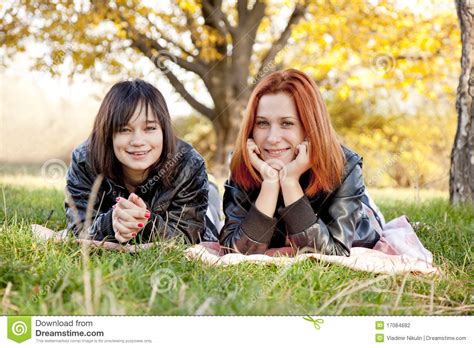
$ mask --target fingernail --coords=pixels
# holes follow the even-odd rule
[[[150,213],[148,212],[145,213],[145,218],[149,218],[150,217]]]
[[[140,222],[138,225],[139,228],[142,228],[143,226],[142,222],[141,224]]]
[[[119,202],[120,201],[120,197],[117,197],[116,200],[116,202]]]
[[[133,232],[132,237],[135,237],[136,235],[136,233],[134,233]]]

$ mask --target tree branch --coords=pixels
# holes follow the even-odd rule
[[[431,58],[439,56],[441,53],[441,48],[438,48],[435,52],[428,54],[430,55],[416,54],[402,54],[394,56],[392,57],[396,60],[424,60],[431,59]]]
[[[248,6],[248,0],[238,0],[237,4],[238,20],[238,25],[239,27],[245,24],[246,18],[247,20]]]
[[[174,0],[175,4],[180,10],[183,14],[186,21],[186,26],[189,31],[190,35],[190,38],[193,45],[199,52],[200,54],[201,50],[197,42],[197,38],[194,31],[193,32],[194,23],[192,18],[188,12],[183,10],[179,5],[179,3],[175,0]]]
[[[171,84],[180,95],[184,98],[187,103],[197,111],[211,120],[213,120],[215,116],[215,111],[196,100],[186,89],[182,83],[178,79],[169,69],[163,66],[163,67],[155,63],[165,75]]]
[[[160,56],[164,56],[164,60],[170,60],[189,71],[195,72],[202,77],[207,73],[204,69],[202,72],[202,67],[194,63],[189,62],[179,57],[174,56],[170,52],[166,50],[167,54],[163,54],[164,48],[155,41],[149,38],[145,35],[141,33],[129,23],[123,15],[119,13],[118,15],[123,22],[127,23],[126,29],[127,33],[132,41],[132,45],[150,59],[156,67],[162,71],[176,91],[182,96],[189,105],[202,114],[212,120],[215,115],[215,111],[196,100],[186,89],[185,87],[171,71],[159,59]],[[158,56],[151,50],[154,49],[158,51]]]
[[[172,54],[171,53],[171,52],[160,45],[156,43],[156,48],[162,48],[158,50],[160,52],[167,53],[172,61],[184,69],[193,72],[199,76],[199,77],[203,78],[207,75],[208,67],[204,65],[202,65],[196,62],[191,62],[187,60]],[[165,55],[167,54],[162,54]]]
[[[190,106],[207,117],[212,119],[214,115],[214,110],[211,109],[197,101],[193,96],[191,96],[184,86],[170,70],[161,62],[157,60],[155,55],[148,44],[144,41],[139,38],[135,37],[131,39],[135,48],[139,50],[153,62],[157,68],[161,70],[175,89],[185,100]]]
[[[162,31],[158,29],[157,30],[158,34],[159,33],[161,39],[165,40],[168,44],[170,44],[174,46],[183,52],[186,56],[191,57],[195,60],[199,61],[199,63],[204,64],[199,58],[199,57],[193,54],[182,45],[178,43],[173,40]]]
[[[284,30],[281,34],[279,38],[274,42],[263,59],[258,72],[256,76],[262,76],[262,75],[269,64],[274,60],[276,56],[286,45],[288,40],[291,36],[293,26],[297,24],[299,20],[303,17],[306,11],[308,4],[306,1],[304,4],[296,4],[295,8],[288,21],[287,25]]]
[[[191,62],[173,54],[167,49],[154,40],[151,39],[134,28],[123,15],[119,13],[119,18],[127,24],[125,29],[128,35],[132,40],[132,42],[140,42],[142,45],[139,47],[147,46],[148,51],[150,47],[156,50],[158,54],[158,57],[155,53],[150,59],[153,61],[162,56],[166,57],[173,62],[184,69],[193,72],[202,78],[206,76],[208,69],[206,65],[195,62]],[[146,52],[142,50],[143,54]]]
[[[253,23],[260,23],[263,18],[265,14],[265,10],[266,6],[265,3],[260,0],[257,0],[252,9],[249,11],[246,10],[245,26],[252,26],[252,29],[255,29],[255,33],[257,31],[258,27],[257,25],[255,28]],[[248,25],[246,24],[249,23]]]
[[[164,33],[163,30],[159,29],[156,24],[151,21],[148,17],[141,17],[145,19],[153,29],[159,34],[161,39],[165,40],[167,43],[172,45],[181,50],[183,53],[197,61],[197,63],[205,65],[204,64],[197,56],[193,54],[187,49],[182,45],[177,42]],[[195,46],[194,49],[198,49]]]
[[[229,21],[227,17],[223,12],[220,6],[221,2],[218,4],[211,5],[208,0],[203,0],[202,3],[204,7],[210,14],[211,18],[212,18],[216,28],[224,35],[230,34],[233,36],[234,32],[234,28]],[[221,25],[220,21],[222,21],[224,25]]]

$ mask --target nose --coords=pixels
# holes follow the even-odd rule
[[[273,127],[270,127],[267,138],[268,143],[272,144],[276,144],[280,142],[281,140],[281,135],[279,130],[278,127],[277,127],[271,126]]]
[[[133,146],[139,146],[144,145],[144,140],[142,134],[138,131],[137,131],[133,133],[131,138],[130,141],[130,145]]]

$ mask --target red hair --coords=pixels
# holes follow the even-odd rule
[[[258,105],[261,97],[268,94],[286,93],[292,97],[295,103],[297,112],[307,138],[309,142],[311,159],[310,178],[307,187],[303,188],[306,195],[313,198],[319,191],[329,192],[341,183],[345,162],[345,157],[332,125],[325,105],[316,83],[307,75],[297,69],[287,69],[289,70],[275,72],[267,76],[257,84],[251,95],[241,127],[236,141],[235,150],[231,162],[230,168],[232,180],[246,190],[256,189],[261,186],[262,180],[259,174],[251,164],[247,149],[247,140],[252,135]]]

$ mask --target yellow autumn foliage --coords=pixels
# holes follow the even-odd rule
[[[403,115],[386,118],[384,126],[380,127],[371,123],[370,116],[360,124],[338,130],[344,144],[358,153],[365,159],[363,168],[366,185],[370,187],[405,187],[424,188],[447,189],[448,185],[450,162],[450,154],[457,123],[456,114],[447,116],[419,115],[413,116]]]

